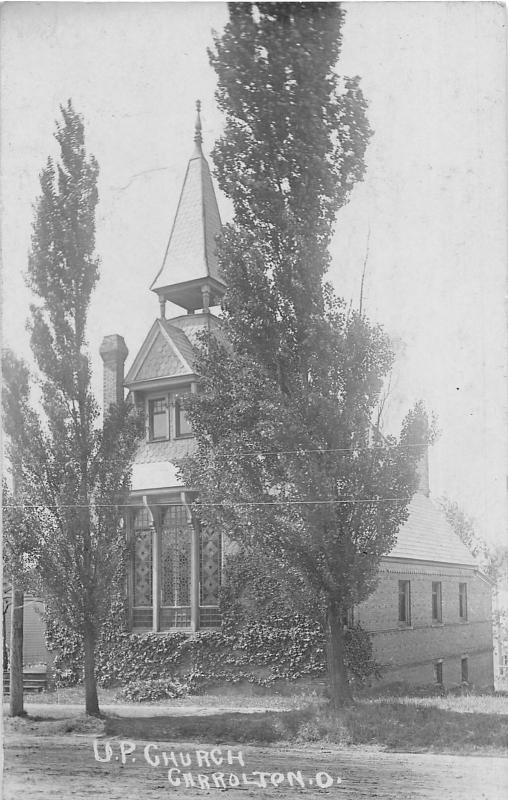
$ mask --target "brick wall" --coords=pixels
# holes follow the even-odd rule
[[[128,352],[124,339],[118,333],[104,337],[99,351],[103,362],[103,407],[106,412],[109,408],[110,404],[117,404],[124,400],[124,363],[127,356]]]
[[[461,657],[468,656],[469,682],[479,686],[493,685],[492,628],[491,587],[471,569],[404,562],[391,562],[387,559],[382,565],[379,583],[375,592],[355,610],[355,617],[372,633],[376,659],[384,666],[384,681],[405,680],[412,683],[434,683],[434,662],[443,659],[443,684],[448,685],[461,683]],[[398,621],[399,580],[411,581],[411,623],[408,627]],[[432,584],[435,580],[442,583],[442,623],[432,621]],[[467,621],[462,621],[459,616],[459,583],[467,583]]]

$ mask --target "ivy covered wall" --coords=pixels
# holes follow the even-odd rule
[[[268,686],[281,679],[291,681],[325,675],[326,663],[324,634],[320,625],[301,615],[272,618],[269,622],[249,621],[238,627],[231,621],[220,630],[201,632],[191,635],[182,632],[133,634],[127,630],[125,609],[122,602],[118,600],[102,633],[96,652],[98,681],[101,686],[123,685],[137,681],[180,679],[192,691],[200,691],[217,684],[247,682],[260,686]],[[68,686],[82,682],[82,657],[80,640],[52,621],[47,620],[47,644],[54,657],[54,678],[57,686]],[[377,673],[378,668],[373,659],[370,637],[361,627],[355,626],[346,632],[347,661],[351,677],[355,683]]]

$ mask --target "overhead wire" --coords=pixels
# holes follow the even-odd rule
[[[199,507],[238,507],[292,505],[309,505],[374,503],[391,502],[401,502],[410,501],[412,497],[393,497],[389,498],[364,498],[330,499],[286,500],[262,501],[216,502],[218,503],[193,501],[189,503]],[[5,508],[18,508],[47,509],[56,508],[60,509],[95,508],[137,508],[136,503],[113,503],[103,504],[99,503],[77,504],[38,504],[12,503],[1,506]],[[154,506],[169,507],[186,505],[181,502],[172,502],[159,501],[148,504]]]

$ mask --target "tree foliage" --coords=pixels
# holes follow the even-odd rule
[[[391,549],[416,485],[415,467],[430,428],[423,408],[416,408],[405,424],[400,439],[382,437],[370,422],[393,357],[387,336],[360,313],[347,311],[324,281],[329,259],[328,247],[336,214],[364,173],[364,153],[370,133],[358,79],[339,79],[336,70],[343,13],[335,3],[230,4],[230,20],[210,57],[218,75],[218,102],[226,117],[225,131],[213,153],[219,185],[232,201],[236,217],[226,228],[219,247],[219,262],[228,287],[223,303],[225,340],[205,339],[196,360],[202,391],[188,400],[188,410],[198,442],[198,452],[184,467],[186,484],[200,490],[195,508],[204,525],[219,526],[229,538],[282,564],[286,577],[293,575],[293,597],[309,596],[319,607],[327,626],[332,691],[336,697],[348,695],[341,619],[348,608],[364,599],[376,585],[380,557]]]
[[[320,332],[312,329],[325,308],[322,283],[329,261],[328,247],[337,210],[347,202],[354,184],[364,176],[364,153],[371,133],[365,115],[366,106],[357,79],[341,79],[334,70],[340,51],[343,13],[336,3],[230,3],[230,20],[210,57],[218,78],[217,102],[226,119],[225,132],[212,153],[219,186],[232,201],[235,214],[234,224],[226,227],[222,240],[220,264],[229,289],[224,307],[236,323],[227,331],[233,345],[258,357],[262,349],[266,365],[275,372],[281,385],[300,370],[304,376]]]
[[[38,544],[34,512],[30,507],[29,498],[25,495],[23,487],[19,485],[19,465],[15,457],[10,469],[11,487],[4,477],[2,488],[3,571],[4,586],[13,582],[25,591],[35,591],[38,580],[34,567]],[[28,366],[7,348],[2,353],[2,368],[3,382],[2,402],[4,418],[4,429],[7,435],[21,429],[25,422],[23,408],[29,411],[30,377]],[[8,452],[14,443],[8,437],[6,444]]]
[[[98,259],[95,253],[95,211],[98,200],[97,187],[98,166],[94,158],[86,154],[83,122],[70,103],[61,108],[62,116],[55,135],[61,152],[58,162],[49,159],[40,176],[41,194],[36,205],[27,281],[34,295],[29,324],[40,402],[37,412],[31,404],[26,368],[12,356],[4,364],[5,424],[9,438],[11,460],[16,466],[25,499],[29,497],[38,540],[37,563],[43,584],[45,599],[54,615],[84,640],[87,712],[98,713],[94,668],[94,649],[97,636],[108,609],[111,590],[122,563],[125,548],[120,509],[129,489],[130,466],[137,439],[141,432],[140,421],[126,402],[106,409],[102,428],[99,424],[99,408],[90,388],[90,361],[86,348],[86,319],[91,296],[98,279]]]
[[[504,545],[491,546],[477,534],[475,519],[463,511],[459,504],[446,496],[439,498],[439,503],[449,524],[459,538],[477,560],[485,574],[493,581],[504,585],[508,585],[508,547]]]

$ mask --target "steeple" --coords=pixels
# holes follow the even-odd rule
[[[196,148],[195,149],[197,153],[202,155],[201,144],[202,146],[202,128],[200,112],[201,108],[201,101],[198,99],[196,102],[196,108],[197,112],[196,116],[194,140],[196,144]]]
[[[197,112],[194,136],[195,147],[188,164],[176,213],[162,266],[151,287],[159,296],[162,317],[166,300],[185,308],[189,312],[199,309],[207,310],[222,297],[226,288],[218,269],[215,238],[221,231],[221,221],[208,163],[202,152],[202,128],[200,112],[201,105],[199,99],[196,103]]]

